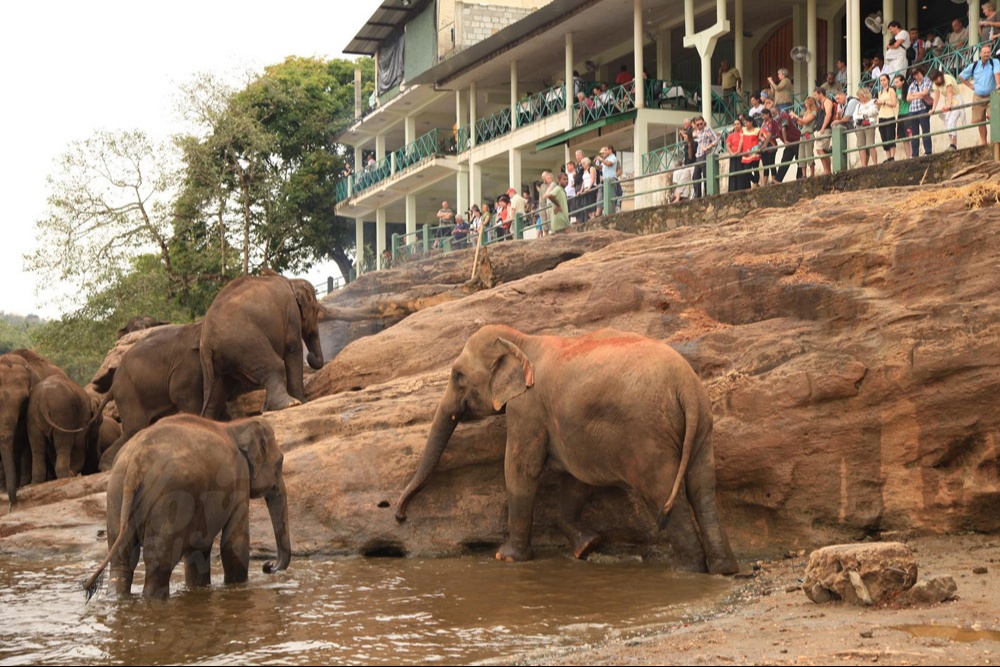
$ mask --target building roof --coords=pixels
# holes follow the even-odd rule
[[[412,13],[417,11],[427,4],[427,0],[384,0],[343,51],[342,53],[372,56],[376,53],[381,42],[388,38],[395,32],[402,29]]]

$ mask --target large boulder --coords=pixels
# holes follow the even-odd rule
[[[802,587],[808,598],[817,603],[841,600],[858,605],[870,605],[885,601],[910,589],[917,580],[917,565],[911,548],[904,544],[896,542],[826,546],[813,552],[809,558]]]

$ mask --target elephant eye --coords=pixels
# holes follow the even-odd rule
[[[461,371],[457,370],[453,370],[452,379],[454,383],[459,384],[463,382],[465,376]]]

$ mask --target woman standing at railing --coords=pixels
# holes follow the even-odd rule
[[[877,118],[879,131],[886,157],[884,162],[893,162],[895,149],[897,114],[899,107],[899,100],[896,89],[892,87],[889,76],[883,73],[879,80],[879,95],[875,103],[878,108],[878,114]]]
[[[595,216],[594,205],[596,202],[596,189],[597,173],[589,157],[584,157],[581,161],[581,165],[583,172],[580,198],[578,207],[584,210],[584,219],[588,219]]]
[[[902,143],[904,155],[908,160],[911,156],[911,148],[908,138],[913,134],[908,121],[910,103],[906,96],[906,80],[904,74],[896,74],[893,79],[892,85],[897,95],[897,106],[898,110],[896,127],[897,143]]]
[[[866,167],[870,164],[877,165],[877,149],[875,145],[875,126],[878,115],[878,107],[867,88],[860,88],[857,92],[858,104],[853,117],[856,130],[857,145],[859,149],[862,167]],[[879,80],[886,77],[882,75]]]
[[[726,138],[726,147],[729,154],[730,154],[728,166],[729,175],[728,180],[728,192],[734,192],[739,189],[738,178],[739,180],[740,160],[738,154],[740,150],[742,127],[742,123],[737,119]]]
[[[804,160],[799,166],[797,178],[803,178],[808,170],[808,177],[815,177],[814,150],[815,141],[813,137],[817,128],[815,123],[818,110],[817,101],[810,95],[804,99],[804,111],[802,117],[790,111],[791,117],[799,127],[801,135],[800,156]]]
[[[760,136],[760,131],[749,116],[741,114],[740,119],[743,125],[741,136],[740,152],[743,153],[741,160],[741,169],[738,190],[746,190],[751,188],[751,183],[755,184],[759,183],[759,175],[756,170],[760,162],[759,144]]]

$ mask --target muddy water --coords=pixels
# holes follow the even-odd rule
[[[293,560],[291,570],[274,576],[262,575],[256,562],[247,585],[223,586],[217,561],[211,589],[186,591],[179,567],[174,574],[171,600],[158,604],[137,599],[110,601],[102,594],[86,605],[79,586],[92,564],[30,563],[0,559],[0,664],[55,663],[84,664],[187,664],[463,663],[539,649],[593,643],[643,624],[674,621],[690,613],[692,603],[716,600],[730,590],[731,582],[714,576],[677,574],[661,563],[587,563],[557,556],[517,565],[500,564],[487,557],[436,560],[402,559]],[[133,591],[141,591],[141,564]]]

